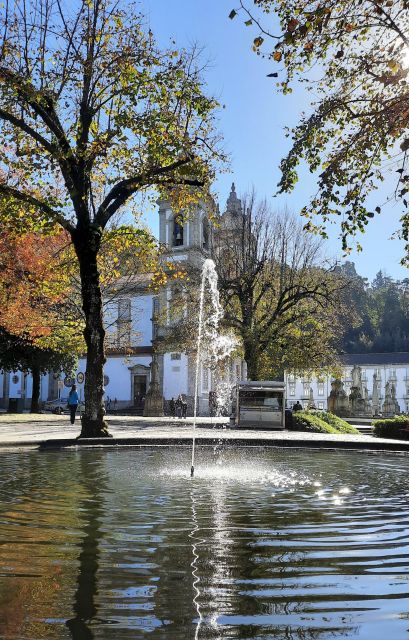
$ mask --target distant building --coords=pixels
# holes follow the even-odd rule
[[[107,361],[105,367],[105,393],[110,402],[111,409],[130,407],[141,410],[151,382],[153,343],[162,329],[156,319],[166,317],[172,304],[172,282],[155,295],[149,290],[150,278],[148,274],[128,278],[119,295],[111,303],[107,303],[104,319],[107,333]],[[207,207],[200,203],[183,221],[175,215],[167,201],[161,200],[159,204],[159,241],[165,249],[165,259],[182,265],[186,268],[201,268],[205,259],[211,257],[213,227],[209,219]],[[194,351],[189,353],[176,349],[158,356],[159,387],[166,401],[181,394],[186,396],[191,408],[193,403],[196,360]],[[7,408],[10,398],[20,398],[28,407],[32,387],[31,376],[22,372],[0,372],[0,407]],[[41,400],[67,397],[70,385],[74,382],[71,378],[50,373],[41,378]],[[201,367],[198,392],[200,414],[209,413],[209,392],[214,390],[213,372],[209,369]],[[220,229],[230,229],[236,215],[241,214],[241,205],[233,185],[227,204],[226,213],[220,217]],[[246,378],[245,364],[238,358],[229,363],[229,375],[232,383]],[[75,379],[80,395],[83,398],[85,359],[80,359]]]
[[[382,413],[382,409],[388,389],[393,385],[396,395],[396,400],[402,413],[409,413],[409,352],[393,353],[345,354],[341,356],[342,368],[341,380],[345,393],[349,397],[353,385],[352,372],[355,367],[359,367],[362,383],[362,393],[368,404],[371,408],[373,403],[380,408],[378,413]],[[332,377],[327,375],[320,376],[307,374],[297,376],[286,371],[285,379],[287,404],[291,407],[297,400],[306,408],[312,405],[319,409],[327,409],[327,403],[331,390]]]

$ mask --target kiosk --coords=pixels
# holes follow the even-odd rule
[[[285,388],[284,381],[246,381],[237,383],[235,397],[235,405],[232,418],[234,421],[234,426],[244,428],[253,427],[260,428],[285,429]]]

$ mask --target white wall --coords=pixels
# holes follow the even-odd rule
[[[383,402],[385,393],[385,386],[387,381],[393,381],[396,388],[396,396],[402,412],[409,412],[409,362],[408,365],[371,365],[361,367],[363,379],[363,383],[367,386],[370,398],[372,397],[373,383],[373,376],[376,370],[379,371],[381,382],[381,403]],[[297,376],[295,379],[295,395],[290,395],[291,378],[287,372],[285,376],[287,405],[291,407],[297,400],[306,405],[310,397],[308,391],[304,389],[304,382],[308,390],[310,386],[313,390],[314,403],[317,408],[327,408],[327,399],[331,390],[331,382],[333,378],[329,376],[324,376],[324,396],[318,394],[318,380],[316,376],[312,376],[309,382],[307,373],[305,377]],[[343,369],[342,380],[344,384],[344,389],[347,395],[349,395],[352,381],[351,374],[352,366],[348,366]],[[324,407],[319,407],[321,402]]]
[[[186,354],[181,353],[181,360],[172,360],[170,352],[164,355],[164,398],[168,400],[173,397],[176,398],[180,393],[184,394],[188,394],[188,382],[187,378],[188,372],[188,358]]]
[[[141,364],[145,366],[149,366],[151,362],[150,356],[139,356],[127,357],[119,356],[113,357],[107,357],[107,361],[104,367],[104,374],[109,377],[109,381],[105,388],[105,394],[112,400],[116,399],[119,401],[133,403],[133,398],[131,398],[131,375],[130,368],[137,364]],[[81,359],[76,373],[80,372],[85,373],[85,359]],[[79,384],[76,382],[80,398],[84,398],[84,384]]]
[[[153,295],[146,295],[138,297],[133,297],[131,301],[132,329],[131,344],[135,346],[140,345],[150,345],[152,340],[152,326],[153,304]]]

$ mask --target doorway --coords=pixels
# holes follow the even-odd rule
[[[138,408],[142,408],[145,400],[147,388],[147,376],[145,375],[135,374],[133,379],[134,399],[133,397],[134,406]]]

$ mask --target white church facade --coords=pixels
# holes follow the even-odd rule
[[[129,278],[120,295],[106,305],[104,316],[107,335],[107,360],[104,368],[105,378],[104,383],[106,399],[110,401],[110,409],[126,409],[141,413],[152,381],[152,361],[155,342],[161,329],[157,321],[158,317],[166,317],[172,294],[170,284],[155,295],[150,288],[150,276],[142,274]],[[164,249],[164,259],[181,265],[188,271],[189,267],[200,268],[204,261],[211,256],[211,238],[213,231],[205,204],[198,205],[182,222],[176,217],[167,201],[159,201],[159,243]],[[159,388],[165,403],[183,393],[187,401],[189,409],[193,407],[196,355],[193,350],[187,351],[181,349],[157,354],[157,365]],[[17,399],[19,406],[29,407],[32,386],[30,373],[14,372],[0,372],[0,407],[7,409],[11,399]],[[84,395],[85,358],[80,358],[77,371],[74,377],[49,373],[42,376],[40,400],[44,401],[61,397],[67,397],[69,388],[75,379],[81,399]],[[198,385],[198,409],[201,415],[209,414],[209,393],[214,390],[215,379],[213,371],[202,365]],[[227,374],[231,385],[246,377],[245,363],[238,357],[229,362]],[[239,204],[233,185],[226,211]]]

